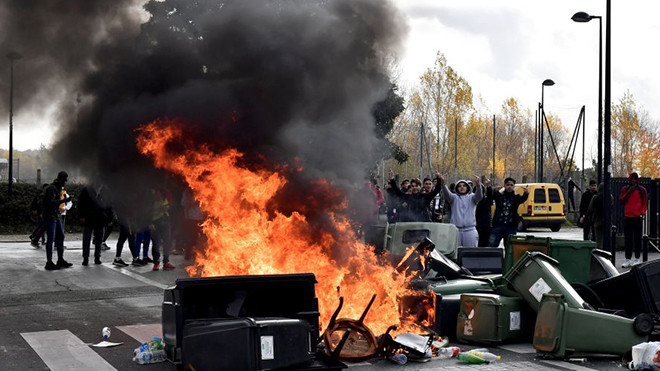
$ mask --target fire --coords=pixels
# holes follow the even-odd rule
[[[400,273],[390,266],[381,263],[371,247],[360,242],[345,215],[346,203],[343,194],[322,178],[312,183],[315,188],[324,192],[324,198],[330,194],[337,203],[330,205],[322,205],[327,223],[322,227],[309,221],[304,211],[282,212],[280,208],[272,211],[273,205],[283,205],[282,201],[276,199],[278,192],[287,184],[286,171],[303,172],[301,167],[282,167],[287,171],[253,170],[240,165],[242,154],[231,148],[215,154],[208,146],[195,146],[187,144],[182,123],[177,119],[155,120],[138,130],[137,145],[142,154],[150,157],[156,166],[181,176],[193,192],[207,216],[201,227],[208,240],[205,252],[196,254],[195,265],[188,268],[188,274],[205,276],[250,275],[313,272],[316,276],[322,327],[326,326],[337,304],[339,295],[345,297],[345,304],[340,317],[359,318],[374,293],[378,296],[364,322],[377,334],[382,334],[390,325],[399,323],[398,298],[408,294],[406,272]],[[174,153],[168,149],[172,146],[185,149]],[[313,193],[299,196],[313,199]]]

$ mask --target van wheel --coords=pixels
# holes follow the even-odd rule
[[[522,232],[524,232],[526,229],[526,227],[523,221],[519,221],[517,227],[517,231]]]
[[[550,226],[550,230],[553,232],[558,232],[561,228],[561,224],[558,224]]]

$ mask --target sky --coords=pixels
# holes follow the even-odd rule
[[[515,97],[523,107],[534,111],[541,100],[541,82],[551,78],[556,85],[544,88],[545,113],[557,115],[572,133],[581,108],[585,104],[586,128],[586,157],[596,156],[598,104],[598,19],[585,23],[577,23],[571,20],[572,15],[579,11],[603,17],[603,52],[605,54],[606,0],[582,0],[533,1],[525,0],[398,0],[397,5],[408,19],[409,33],[401,63],[400,85],[405,88],[412,88],[424,71],[433,65],[437,52],[443,53],[449,65],[468,81],[475,96],[481,95],[490,111],[497,113],[505,99]],[[628,89],[639,104],[656,123],[660,118],[660,77],[655,69],[660,59],[659,49],[653,45],[660,35],[660,1],[648,0],[611,1],[611,100],[615,104]],[[581,152],[581,140],[575,155]]]
[[[559,0],[552,2],[521,0],[393,0],[408,22],[408,36],[399,57],[399,85],[405,90],[412,89],[425,69],[432,67],[437,53],[443,53],[449,64],[472,85],[474,95],[483,97],[487,109],[497,113],[505,99],[512,97],[517,98],[522,107],[534,110],[541,99],[541,82],[550,77],[557,85],[545,88],[546,113],[557,115],[572,132],[582,105],[586,106],[587,159],[595,154],[598,93],[598,19],[587,23],[575,23],[570,18],[577,10],[605,17],[605,0]],[[660,21],[654,20],[660,13],[660,1],[648,0],[612,1],[612,101],[616,102],[629,89],[639,105],[648,111],[652,120],[660,120],[660,77],[653,67],[658,63],[660,53],[654,43],[660,34]],[[15,102],[14,123],[14,148],[21,150],[32,149],[52,144],[57,130],[52,124],[53,120],[20,110],[19,102]],[[8,149],[8,118],[3,118],[0,127],[0,148]],[[605,19],[603,19],[603,35],[605,31]]]

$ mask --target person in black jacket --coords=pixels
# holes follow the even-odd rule
[[[399,215],[398,222],[430,222],[431,220],[427,208],[430,203],[441,190],[440,174],[437,171],[435,175],[438,180],[433,190],[428,193],[421,192],[422,186],[421,181],[414,186],[412,193],[404,193],[398,186],[394,177],[394,173],[390,169],[390,186],[389,190],[398,197],[402,205],[406,205],[407,211]]]
[[[62,217],[59,206],[72,200],[71,196],[63,197],[62,191],[68,180],[68,174],[64,171],[60,171],[54,181],[44,190],[43,207],[43,217],[46,228],[47,239],[46,246],[46,252],[47,262],[45,266],[45,270],[56,270],[72,266],[72,264],[64,260],[64,229]],[[52,259],[53,247],[53,243],[57,251],[58,258],[57,263],[53,263]]]
[[[591,199],[597,194],[597,186],[596,181],[590,179],[589,189],[585,190],[581,197],[579,210],[580,214],[580,223],[583,229],[583,240],[587,241],[591,239],[592,241],[596,241],[595,236],[589,232],[594,232],[593,225],[593,220],[589,217],[588,213],[588,209],[590,204]]]
[[[505,185],[504,189],[498,189],[493,192],[493,196],[496,206],[495,213],[493,219],[493,226],[489,238],[489,247],[498,247],[502,239],[507,239],[509,235],[515,235],[517,232],[517,227],[519,220],[518,207],[527,200],[529,193],[525,186],[523,195],[516,195],[514,191],[515,180],[509,177],[505,179]]]
[[[491,228],[491,209],[493,198],[493,193],[492,188],[490,185],[490,179],[486,178],[482,187],[482,192],[484,196],[477,205],[475,213],[476,219],[476,228],[479,236],[478,247],[489,247],[489,239]]]
[[[81,192],[78,203],[79,211],[79,215],[83,224],[82,254],[83,260],[82,265],[87,266],[89,262],[90,247],[93,234],[94,252],[94,264],[102,264],[100,259],[102,248],[102,239],[104,230],[104,226],[109,222],[108,209],[102,203],[99,197],[99,192],[93,186],[85,186]]]

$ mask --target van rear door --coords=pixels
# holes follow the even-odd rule
[[[539,187],[535,187],[533,191],[533,201],[532,205],[533,205],[532,215],[537,216],[542,216],[548,213],[548,199],[545,187],[541,186]]]
[[[560,216],[558,215],[564,215],[564,204],[562,195],[560,193],[560,188],[551,187],[547,189],[548,193],[548,214]]]

